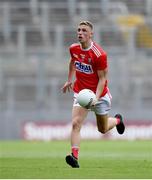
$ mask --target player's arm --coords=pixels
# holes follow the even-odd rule
[[[75,72],[75,70],[74,61],[71,60],[69,64],[68,80],[67,80],[62,88],[63,93],[66,93],[67,89],[70,93],[70,89],[72,89],[72,79]]]
[[[68,78],[68,82],[72,82],[73,74],[74,76],[75,70],[74,61],[72,59],[69,64],[69,69]]]
[[[107,68],[103,70],[98,70],[97,72],[99,79],[96,91],[96,95],[98,101],[103,91],[107,78],[107,72],[108,72]]]

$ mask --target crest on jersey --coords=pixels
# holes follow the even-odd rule
[[[75,65],[76,69],[77,70],[84,73],[88,74],[92,74],[93,72],[92,65],[83,63],[78,61],[75,61]]]
[[[91,63],[92,59],[91,61],[91,58],[88,58],[88,63]]]

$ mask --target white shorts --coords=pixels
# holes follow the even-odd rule
[[[104,95],[106,96],[101,97],[94,107],[91,107],[91,109],[88,109],[95,112],[95,114],[101,115],[105,115],[108,114],[111,108],[111,103],[112,97],[110,93],[111,92],[108,92]],[[74,93],[74,99],[73,106],[79,106],[81,105],[77,102],[76,98],[78,94],[76,93]]]

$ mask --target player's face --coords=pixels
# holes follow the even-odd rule
[[[78,26],[77,32],[77,36],[80,43],[85,43],[89,42],[92,37],[92,33],[93,35],[91,28],[89,26],[83,25],[79,25],[81,26]]]

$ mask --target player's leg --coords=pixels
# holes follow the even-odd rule
[[[97,125],[99,132],[103,133],[103,134],[110,130],[111,129],[116,126],[116,128],[119,134],[123,134],[125,130],[125,126],[124,125],[122,116],[120,114],[116,114],[115,117],[108,117],[107,113],[106,115],[100,115],[96,114]]]
[[[94,111],[96,115],[96,117],[98,129],[101,133],[105,133],[111,129],[116,126],[117,130],[119,134],[123,134],[125,129],[125,126],[124,125],[122,116],[119,114],[115,115],[115,117],[109,117],[108,114],[111,108],[111,97],[108,92],[104,97],[102,97],[96,105],[95,104]]]
[[[71,155],[66,156],[66,161],[70,166],[75,167],[79,167],[78,160],[79,151],[80,145],[80,131],[85,118],[86,118],[88,111],[88,110],[79,106],[73,106],[72,115],[72,122],[71,139]]]
[[[96,114],[97,127],[98,127],[99,132],[103,133],[104,134],[105,133],[114,127],[119,123],[117,119],[112,117],[108,117],[108,114],[102,115],[100,115]]]
[[[82,107],[78,106],[74,106],[72,112],[72,124],[71,139],[71,146],[73,147],[77,147],[75,146],[79,147],[80,143],[80,131],[85,118],[86,118],[87,114],[88,114],[88,110]]]

